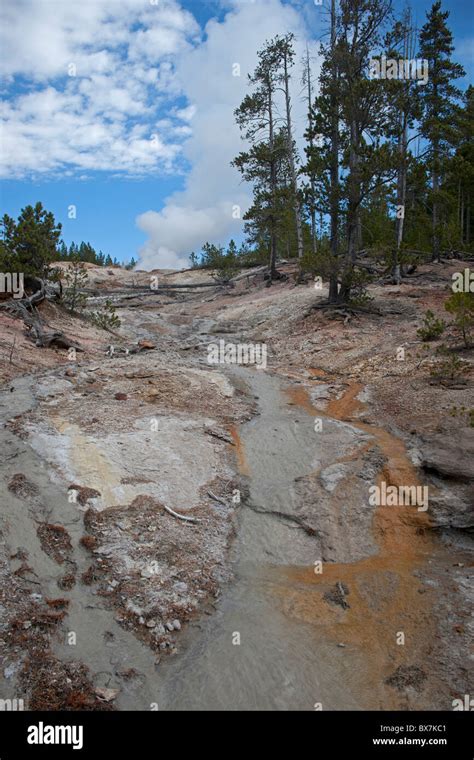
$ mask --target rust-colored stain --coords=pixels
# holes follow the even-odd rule
[[[354,563],[323,563],[323,572],[317,575],[312,567],[292,567],[274,568],[277,592],[287,615],[314,625],[321,634],[367,653],[367,671],[364,676],[367,687],[373,690],[375,708],[383,688],[383,708],[400,707],[400,697],[395,691],[381,685],[384,678],[392,673],[398,665],[421,662],[428,657],[434,635],[430,613],[430,593],[420,593],[421,585],[414,574],[434,551],[433,539],[427,529],[430,525],[427,513],[417,511],[415,507],[381,507],[374,511],[373,532],[380,551],[375,555]],[[340,399],[330,401],[324,411],[314,406],[307,392],[302,387],[287,389],[287,396],[310,415],[346,421],[373,437],[388,460],[379,479],[393,485],[419,485],[416,471],[407,456],[403,441],[381,428],[360,422],[353,415],[365,406],[357,397],[362,389],[361,384],[351,384]],[[338,582],[345,584],[350,591],[347,600],[350,606],[346,610],[323,600],[323,593]],[[405,646],[398,645],[396,638],[399,631],[405,634]]]
[[[238,469],[241,474],[247,476],[249,475],[248,463],[247,462],[243,445],[236,425],[231,425],[229,431],[234,443]]]
[[[302,408],[309,414],[315,416],[321,416],[320,412],[314,407],[306,390],[300,386],[297,387],[286,389],[286,393],[291,400],[292,403]]]
[[[313,377],[319,378],[326,379],[329,377],[329,373],[328,373],[324,370],[320,368],[309,368],[308,370],[309,374]]]

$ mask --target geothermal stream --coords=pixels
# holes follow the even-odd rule
[[[311,710],[319,702],[327,709],[358,709],[368,702],[360,690],[357,673],[365,664],[322,638],[316,639],[311,625],[283,614],[281,594],[292,582],[278,573],[278,567],[307,565],[309,575],[313,574],[314,564],[320,557],[314,537],[310,536],[291,518],[295,513],[293,482],[323,462],[333,462],[334,451],[345,437],[339,423],[330,423],[332,441],[325,440],[325,452],[321,449],[314,432],[314,419],[306,412],[288,405],[280,380],[262,371],[234,368],[232,375],[247,383],[258,399],[259,415],[241,427],[240,470],[249,483],[249,500],[240,507],[238,535],[233,549],[235,580],[224,590],[215,614],[197,624],[201,631],[187,630],[186,637],[189,644],[178,659],[165,661],[160,670],[158,702],[164,709],[283,710]]]
[[[162,709],[311,709],[316,701],[330,708],[357,708],[356,696],[348,691],[347,682],[353,679],[359,665],[341,649],[334,651],[334,645],[315,640],[310,625],[285,617],[274,589],[281,582],[272,577],[272,567],[282,565],[311,565],[319,558],[314,538],[289,519],[257,512],[243,504],[239,509],[239,529],[233,552],[236,580],[225,588],[215,613],[194,623],[181,636],[181,652],[176,658],[165,658],[155,667],[156,656],[131,633],[122,629],[99,597],[81,583],[65,594],[70,601],[66,630],[76,632],[77,644],[72,647],[61,641],[53,645],[54,652],[63,659],[77,659],[89,665],[96,686],[121,689],[116,705],[121,709],[149,709],[154,702]],[[325,457],[318,449],[310,414],[288,404],[277,379],[263,372],[235,368],[233,374],[247,383],[259,400],[259,415],[241,428],[243,475],[249,479],[250,503],[261,509],[293,514],[292,483]],[[78,575],[88,567],[89,559],[78,541],[83,533],[82,514],[50,480],[47,468],[38,455],[2,426],[2,446],[8,462],[6,476],[23,470],[41,491],[41,503],[47,505],[47,514],[35,514],[6,490],[7,476],[2,482],[2,501],[10,528],[9,540],[13,547],[26,547],[34,571],[43,581],[43,592],[50,597],[57,595],[57,579],[64,574],[64,567],[58,567],[41,549],[36,531],[40,520],[62,524],[71,536]],[[34,403],[30,388],[36,379],[23,378],[14,382],[12,392],[4,392],[0,409],[3,423],[15,413],[26,412]],[[131,683],[117,683],[114,672],[132,667],[141,675]],[[331,461],[340,436],[340,424],[334,423],[331,446],[325,442],[326,460]]]

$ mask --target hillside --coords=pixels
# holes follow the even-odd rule
[[[418,333],[427,309],[443,319],[453,273],[469,266],[469,262],[455,261],[421,266],[398,287],[380,279],[369,287],[370,300],[363,307],[322,308],[328,289],[316,290],[312,280],[296,285],[296,265],[279,266],[286,279],[267,287],[260,268],[242,271],[231,287],[217,284],[210,271],[136,273],[88,266],[87,299],[91,308],[106,297],[113,302],[122,325],[108,332],[66,312],[58,302],[43,301],[37,308],[43,322],[80,346],[74,360],[65,348],[35,346],[22,320],[0,309],[2,449],[1,601],[5,626],[1,652],[6,688],[25,699],[30,709],[146,709],[156,701],[165,709],[248,708],[259,684],[258,709],[312,709],[316,701],[328,709],[451,709],[452,700],[468,691],[467,653],[472,602],[473,456],[473,349],[463,348],[451,327],[442,339],[463,363],[455,372]],[[374,504],[369,495],[381,487],[417,488],[428,500],[394,505]],[[210,364],[211,348],[258,347],[256,364],[231,360]]]

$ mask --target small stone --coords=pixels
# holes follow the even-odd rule
[[[102,687],[96,687],[95,690],[96,695],[101,699],[107,702],[109,702],[115,699],[119,693],[119,689],[114,689]]]
[[[143,617],[144,612],[142,608],[141,608],[137,605],[131,600],[127,600],[126,605],[126,609],[138,617]]]
[[[18,668],[17,664],[14,663],[4,668],[4,676],[7,680],[8,679],[12,678]]]
[[[117,392],[116,394],[115,392],[114,398],[117,400],[127,400],[127,394],[126,394],[122,392]]]
[[[173,622],[167,622],[166,625],[167,630],[171,632],[174,630],[174,626]]]
[[[144,339],[142,339],[138,341],[138,346],[143,349],[153,349],[157,346],[152,341]]]
[[[151,619],[153,620],[148,620],[146,623],[146,627],[152,629],[150,628],[155,628],[157,624],[156,620],[155,620]]]
[[[181,630],[181,624],[179,620],[177,619],[176,619],[172,621],[172,625],[174,630]]]

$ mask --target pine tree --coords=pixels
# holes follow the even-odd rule
[[[418,94],[420,86],[416,80],[407,78],[402,80],[386,80],[386,84],[391,125],[389,136],[393,141],[396,148],[397,158],[397,174],[395,196],[394,200],[396,213],[395,226],[395,243],[392,249],[391,269],[394,282],[399,283],[403,272],[401,257],[407,211],[406,199],[407,191],[407,174],[410,161],[409,144],[413,138],[408,136],[421,114]],[[406,9],[386,38],[386,54],[388,59],[403,59],[408,62],[416,57],[416,31],[413,24],[411,9]]]
[[[450,59],[453,52],[452,34],[446,23],[450,12],[441,10],[441,0],[437,0],[427,15],[427,21],[419,34],[420,56],[428,61],[429,69],[428,83],[419,89],[423,111],[421,123],[421,132],[428,143],[426,162],[431,175],[432,245],[432,257],[434,261],[440,261],[441,216],[442,196],[440,192],[441,179],[456,136],[455,124],[459,111],[457,103],[460,93],[453,81],[463,76],[465,72],[461,66]]]
[[[384,139],[387,135],[389,122],[386,105],[387,96],[383,83],[369,79],[369,57],[380,42],[380,36],[390,8],[389,0],[341,0],[338,14],[335,0],[332,0],[330,40],[322,49],[324,58],[320,80],[320,94],[315,100],[312,117],[312,129],[305,134],[308,139],[306,173],[315,177],[322,210],[330,216],[330,250],[325,262],[321,262],[321,275],[329,277],[329,302],[349,300],[361,238],[361,213],[364,201],[375,191],[394,176],[393,151]],[[344,244],[344,253],[340,250]]]
[[[338,300],[339,248],[341,217],[340,176],[341,148],[343,141],[338,44],[337,36],[338,20],[336,0],[331,0],[329,43],[320,46],[323,60],[319,82],[319,94],[312,105],[305,134],[306,142],[306,163],[303,168],[305,175],[309,177],[312,195],[317,196],[319,213],[329,215],[330,223],[330,250],[325,252],[324,260],[318,257],[319,274],[329,279],[329,302],[334,303]]]
[[[68,249],[64,241],[62,240],[58,247],[57,252],[58,260],[63,261],[65,261],[68,257]]]
[[[137,264],[137,262],[132,255],[131,261],[126,264],[124,268],[129,271],[133,270]]]
[[[63,301],[70,312],[75,313],[83,309],[86,303],[87,298],[83,290],[87,286],[88,280],[87,270],[84,261],[83,263],[77,256],[68,266],[64,274],[64,278],[66,286],[63,297]]]
[[[278,171],[282,161],[288,160],[288,136],[277,127],[276,106],[275,100],[277,87],[281,79],[281,52],[271,40],[258,54],[258,63],[253,75],[249,75],[249,83],[254,86],[253,92],[246,96],[235,112],[236,120],[244,138],[251,143],[250,150],[240,153],[232,163],[242,174],[243,178],[254,185],[254,204],[244,217],[253,224],[252,235],[269,239],[269,271],[270,283],[277,275],[276,265],[277,253],[277,230],[280,212],[278,190]]]
[[[294,51],[293,47],[294,35],[290,33],[281,38],[277,36],[272,43],[275,56],[280,57],[282,69],[279,78],[282,84],[285,104],[285,129],[287,145],[287,161],[290,177],[290,185],[292,192],[292,204],[294,215],[298,258],[301,259],[303,255],[303,238],[300,201],[300,192],[298,188],[296,150],[292,122],[292,111],[290,91],[290,73],[294,60]]]
[[[44,278],[48,277],[49,264],[57,258],[57,247],[61,233],[61,224],[56,222],[52,213],[43,208],[39,201],[34,207],[29,205],[22,209],[17,221],[5,214],[2,220],[2,245],[3,255],[8,258],[12,270],[36,277]]]
[[[456,141],[457,146],[450,169],[450,188],[452,195],[456,197],[456,221],[459,231],[460,246],[469,250],[472,238],[473,217],[474,211],[472,201],[474,197],[474,87],[469,86],[463,96],[464,103],[459,115],[456,125],[457,136]]]
[[[308,149],[309,155],[313,155],[315,146],[314,141],[313,97],[313,84],[309,51],[307,46],[303,65],[302,84],[306,91],[305,97],[307,106],[307,128],[306,133],[308,141]],[[309,213],[310,218],[311,238],[311,249],[314,257],[317,249],[316,215],[317,211],[316,181],[314,173],[309,165],[308,169],[302,167],[302,173],[307,174],[309,181],[304,188],[304,195],[305,203]]]
[[[344,301],[349,299],[353,275],[361,240],[360,214],[362,202],[378,185],[387,181],[393,161],[388,144],[382,141],[388,130],[385,89],[380,82],[368,78],[369,58],[380,42],[380,35],[391,7],[390,0],[341,0],[341,14],[339,40],[337,51],[340,76],[342,115],[346,130],[348,143],[343,163],[347,172],[344,183],[346,202],[346,254],[338,299]]]

